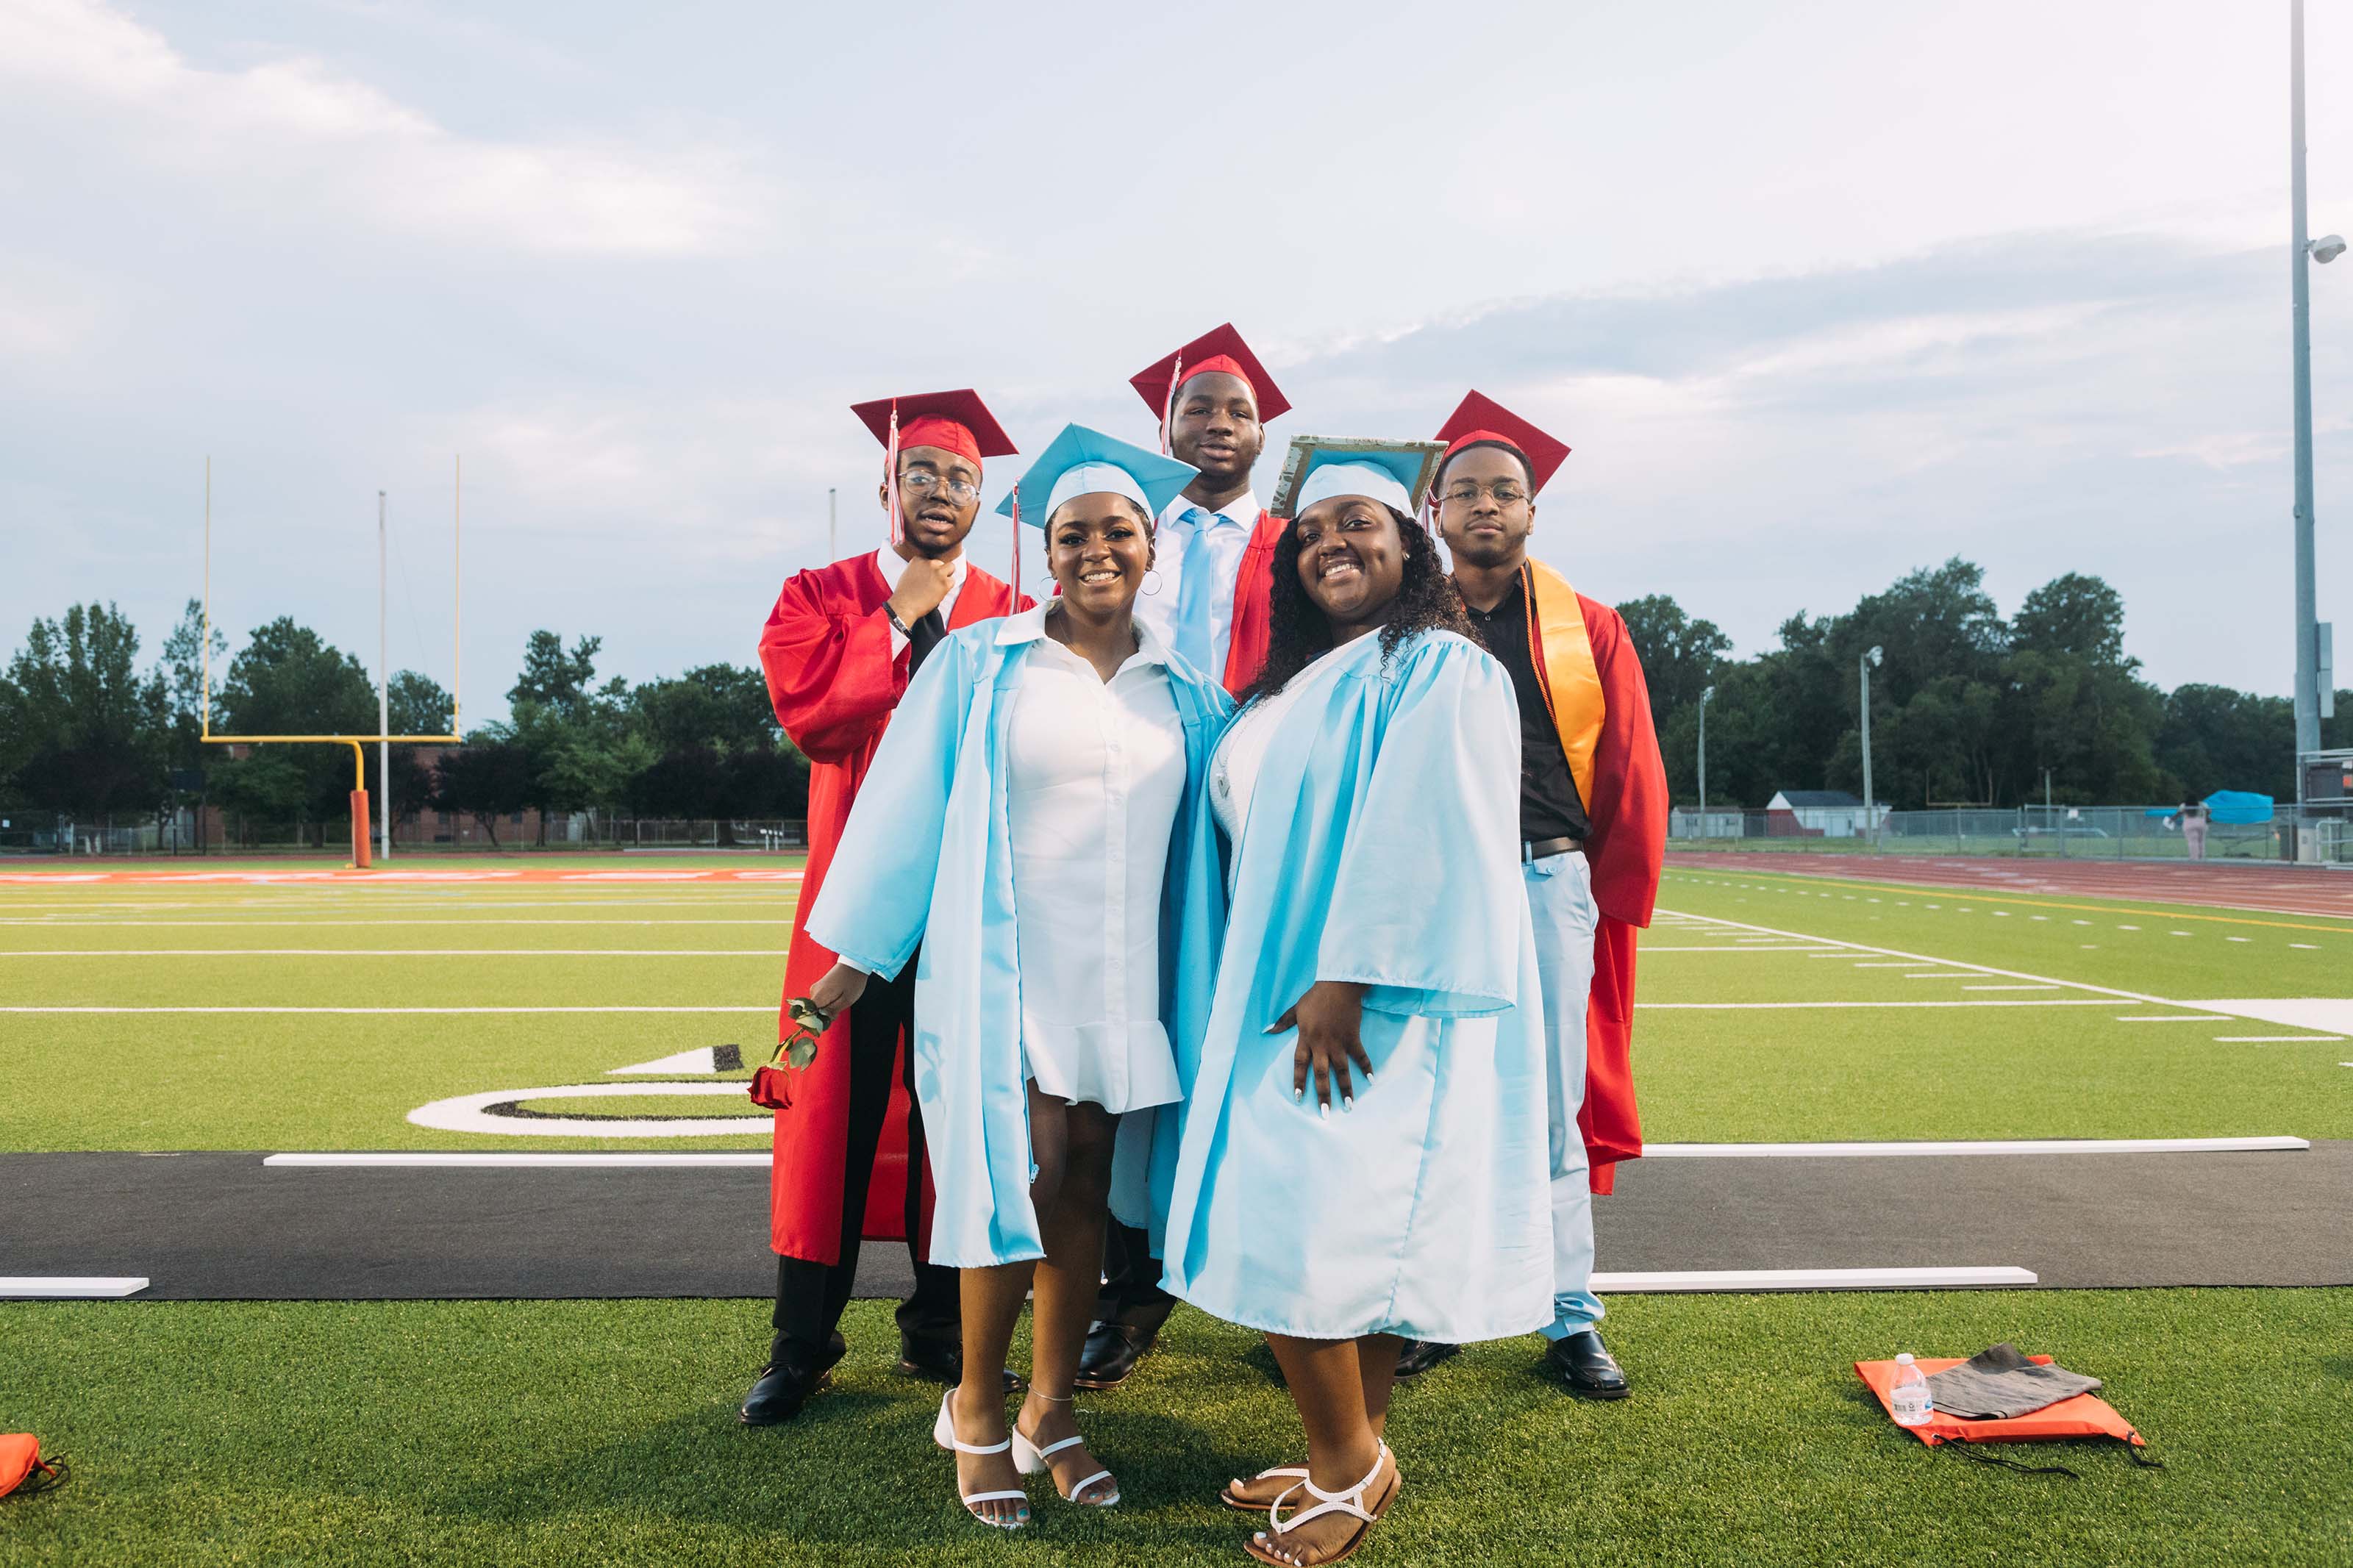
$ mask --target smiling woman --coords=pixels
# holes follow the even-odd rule
[[[1275,552],[1271,658],[1211,763],[1211,810],[1229,846],[1229,918],[1207,1027],[1178,1048],[1196,1067],[1166,1227],[1167,1287],[1205,1311],[1266,1332],[1304,1426],[1307,1468],[1267,1472],[1224,1493],[1229,1507],[1270,1509],[1250,1554],[1268,1563],[1330,1562],[1353,1549],[1398,1494],[1398,1469],[1382,1437],[1401,1336],[1453,1342],[1526,1333],[1552,1318],[1546,1077],[1533,936],[1517,851],[1517,710],[1507,673],[1477,643],[1428,536],[1413,521],[1430,465],[1426,446],[1356,443],[1330,451],[1294,444],[1295,519]]]

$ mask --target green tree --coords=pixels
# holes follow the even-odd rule
[[[428,676],[414,670],[405,669],[396,672],[387,683],[386,704],[391,734],[428,735],[449,734],[454,716],[454,701],[449,692]]]
[[[168,692],[164,676],[136,669],[137,631],[113,605],[72,605],[59,620],[36,619],[0,683],[0,766],[5,769],[11,792],[33,807],[93,822],[110,822],[116,814],[149,810],[163,800],[168,753]]]
[[[1690,618],[1672,596],[1655,594],[1616,605],[1642,666],[1655,723],[1662,734],[1683,707],[1696,704],[1733,643],[1713,621]]]
[[[301,734],[371,736],[378,732],[375,688],[358,660],[326,643],[312,630],[283,616],[257,628],[232,661],[215,695],[215,732],[232,735]],[[351,756],[340,746],[307,744],[286,749],[305,782],[295,810],[299,821],[325,823],[346,815],[353,773]],[[373,747],[366,749],[366,767],[375,766]]]

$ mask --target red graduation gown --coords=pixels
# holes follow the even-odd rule
[[[909,683],[909,653],[894,650],[884,605],[892,589],[870,553],[797,574],[786,581],[760,637],[760,659],[779,723],[811,763],[807,813],[808,854],[786,966],[783,998],[804,994],[837,959],[809,938],[805,929],[859,789],[892,710]],[[828,1031],[808,1069],[787,1074],[791,1104],[775,1114],[771,1248],[780,1254],[828,1265],[838,1263],[848,1139],[848,1023],[846,1017]],[[907,1096],[896,1071],[870,1190],[862,1234],[871,1239],[902,1237],[907,1170]],[[952,630],[1030,606],[1000,581],[969,564],[948,623]],[[929,1173],[924,1171],[924,1224],[930,1213]],[[791,1031],[780,1006],[779,1038]]]
[[[1588,1158],[1592,1191],[1610,1192],[1617,1161],[1641,1156],[1641,1138],[1630,1065],[1637,931],[1651,921],[1661,876],[1667,826],[1669,796],[1644,677],[1625,625],[1615,610],[1577,593],[1552,569],[1534,561],[1524,570],[1535,630],[1532,647],[1590,825],[1585,847],[1599,915],[1588,1005],[1587,1087],[1578,1121]]]
[[[1270,653],[1271,564],[1275,546],[1288,524],[1261,510],[1238,569],[1230,627],[1229,655],[1222,680],[1229,692],[1238,695],[1254,680]]]

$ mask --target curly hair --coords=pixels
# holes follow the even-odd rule
[[[1256,679],[1240,697],[1241,707],[1278,693],[1316,657],[1335,646],[1329,621],[1308,595],[1298,575],[1299,545],[1295,518],[1276,542],[1271,567],[1270,646],[1267,661]],[[1403,575],[1391,618],[1378,628],[1384,665],[1406,640],[1425,631],[1450,631],[1483,648],[1485,644],[1469,618],[1460,594],[1440,563],[1433,541],[1417,521],[1386,507],[1397,523],[1403,547]]]

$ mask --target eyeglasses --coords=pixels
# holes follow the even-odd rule
[[[980,494],[978,486],[961,479],[943,479],[940,476],[926,470],[915,470],[902,476],[902,483],[920,496],[928,496],[935,490],[944,489],[947,498],[959,504],[969,503]]]
[[[1501,479],[1491,485],[1482,485],[1473,481],[1462,481],[1448,488],[1441,496],[1442,503],[1451,505],[1473,505],[1482,493],[1490,495],[1499,506],[1508,506],[1525,500],[1528,493],[1518,482]]]

